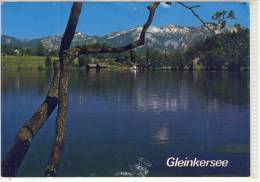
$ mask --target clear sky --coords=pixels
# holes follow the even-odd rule
[[[72,3],[70,2],[19,2],[11,2],[2,4],[2,34],[26,39],[39,38],[50,35],[61,34],[64,32]],[[125,30],[143,25],[148,15],[148,10],[146,9],[147,3],[96,3],[85,2],[82,11],[77,29],[79,31],[91,35],[104,35],[112,32]],[[153,23],[154,26],[160,26],[170,24],[174,24],[186,26],[198,26],[202,24],[187,10],[178,4],[174,3],[170,7],[163,4],[157,10]],[[247,27],[249,26],[249,5],[241,3],[197,3],[193,2],[188,4],[191,5],[197,4],[203,6],[195,10],[206,20],[210,20],[213,13],[220,10],[235,10],[236,21],[230,21],[230,25],[232,25],[236,22]]]

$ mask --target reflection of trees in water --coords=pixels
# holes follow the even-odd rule
[[[117,111],[117,107],[121,104],[125,104],[133,106],[139,111],[144,111],[148,110],[153,111],[188,111],[201,104],[208,105],[208,111],[217,111],[223,104],[243,106],[244,105],[248,106],[249,102],[249,90],[248,86],[249,80],[249,76],[247,72],[243,73],[213,72],[214,73],[200,72],[185,72],[159,71],[137,72],[136,75],[127,71],[123,72],[116,72],[102,71],[98,73],[94,72],[84,73],[86,72],[74,71],[71,75],[71,99],[82,107],[70,107],[73,109],[85,108],[84,104],[91,102],[90,107],[97,99],[106,100],[113,104],[117,104],[115,109],[111,108],[111,111]],[[173,112],[175,117],[162,122],[152,121],[145,123],[146,130],[153,143],[153,144],[164,145],[174,144],[180,140],[182,136],[186,136],[184,143],[192,141],[187,136],[193,135],[193,131],[197,132],[199,136],[208,136],[207,132],[211,130],[211,136],[216,136],[220,134],[228,134],[229,136],[237,136],[237,133],[248,133],[243,131],[248,128],[240,123],[235,126],[225,120],[221,120],[217,122],[210,122],[206,119],[196,120],[196,122],[190,122],[192,119],[192,113],[190,118],[175,115],[177,112]],[[24,73],[23,76],[22,72],[16,75],[8,73],[9,77],[3,77],[5,81],[2,88],[5,89],[4,93],[17,92],[23,94],[33,89],[38,91],[35,96],[41,98],[41,94],[47,92],[48,74],[41,72]],[[206,148],[211,147],[212,137],[204,137],[205,141],[198,146]],[[237,142],[236,137],[229,139]],[[95,112],[95,105],[93,105],[93,112]],[[213,140],[214,143],[219,142],[219,140]],[[189,128],[184,128],[189,124]],[[128,128],[124,125],[123,129]],[[130,121],[127,126],[131,125]],[[102,103],[98,107],[102,107]],[[195,141],[202,141],[200,139]],[[148,111],[147,113],[153,113]]]
[[[229,103],[230,104],[240,106],[247,105],[245,106],[249,105],[249,72],[228,72],[222,71],[224,72],[206,72],[202,74],[195,73],[196,77],[197,77],[193,82],[192,88],[194,88],[202,92],[202,95],[207,97],[208,101],[212,101],[217,100],[219,104]]]
[[[91,72],[87,74],[80,72],[72,74],[72,88],[76,93],[74,97],[80,96],[80,103],[84,103],[83,99],[87,95],[99,96],[105,99],[109,99],[119,104],[121,103],[122,99],[126,99],[126,101],[136,105],[137,109],[143,110],[148,109],[160,111],[161,110],[170,110],[175,111],[179,109],[183,110],[187,110],[188,107],[192,107],[198,103],[203,101],[207,102],[209,112],[210,111],[217,111],[222,104],[230,104],[236,106],[249,106],[249,76],[248,72],[239,73],[219,72],[186,72],[158,71],[138,72],[136,76],[129,72],[109,72],[105,71],[100,73]],[[87,100],[93,97],[88,97]],[[82,83],[79,85],[76,83]]]
[[[80,103],[84,103],[84,98],[86,97],[86,93],[89,95],[98,95],[108,99],[112,99],[119,104],[124,99],[136,105],[139,109],[166,110],[177,110],[179,109],[186,110],[189,103],[192,103],[191,99],[200,99],[201,97],[205,98],[208,102],[209,111],[214,111],[223,104],[227,103],[238,106],[249,105],[249,72],[201,72],[197,71],[191,72],[153,71],[132,73],[127,71],[112,71],[90,72],[86,73],[81,71],[74,71],[71,75],[71,89],[77,93],[74,97],[78,98]],[[37,90],[37,94],[42,95],[47,91],[49,80],[49,73],[46,71],[4,71],[2,74],[2,93],[15,92],[20,95],[24,92],[33,91]]]
[[[79,103],[84,103],[84,99],[91,99],[85,95],[95,95],[114,100],[119,105],[123,99],[136,105],[137,109],[167,110],[175,111],[179,109],[186,110],[190,103],[202,98],[206,99],[208,103],[208,111],[217,111],[221,105],[226,103],[237,106],[245,106],[249,105],[249,72],[201,72],[197,71],[191,72],[153,71],[132,73],[127,71],[112,71],[90,72],[86,73],[81,71],[74,71],[71,75],[71,90],[76,92],[73,99],[79,99]],[[15,92],[20,95],[24,92],[33,91],[40,95],[45,94],[49,81],[49,73],[46,71],[4,71],[2,74],[2,93]]]
[[[49,71],[23,70],[20,71],[14,70],[10,71],[2,71],[2,93],[15,92],[20,95],[24,92],[28,92],[30,91],[34,93],[34,94],[38,94],[41,95],[46,94],[47,88],[48,90],[48,85],[50,81],[50,75],[51,75]]]

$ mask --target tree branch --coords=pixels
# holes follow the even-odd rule
[[[32,117],[17,134],[16,140],[13,146],[2,163],[2,176],[16,176],[18,170],[29,148],[33,138],[56,107],[59,99],[59,107],[56,122],[56,138],[52,153],[45,174],[47,176],[55,176],[61,156],[65,138],[65,125],[67,109],[68,78],[68,72],[67,68],[68,62],[82,54],[111,53],[128,51],[144,44],[145,40],[145,35],[147,30],[151,24],[156,10],[160,3],[156,2],[152,5],[148,7],[149,13],[149,17],[144,25],[138,40],[134,42],[124,46],[116,48],[107,48],[103,47],[95,48],[86,46],[69,49],[71,43],[73,39],[81,10],[82,2],[74,2],[72,8],[70,17],[65,31],[62,40],[59,53],[61,69],[59,67],[57,61],[54,65],[54,76],[45,100]],[[64,98],[59,98],[61,94]],[[65,70],[63,69],[65,64]]]
[[[41,105],[34,114],[28,122],[21,128],[16,137],[16,139],[12,147],[9,151],[6,157],[2,162],[2,175],[8,177],[14,177],[17,173],[20,166],[27,152],[34,137],[38,132],[48,118],[56,107],[58,103],[59,82],[60,76],[60,69],[59,64],[64,63],[61,61],[59,62],[54,62],[54,73],[52,81],[49,88],[48,93],[45,99]],[[75,2],[72,9],[74,17],[71,16],[65,32],[62,41],[60,48],[60,54],[64,53],[65,50],[69,48],[75,32],[75,29],[71,29],[70,27],[76,27],[78,20],[76,12],[80,13],[82,3]]]
[[[199,15],[199,13],[198,15],[194,9],[197,8],[201,7],[199,5],[195,6],[188,6],[184,3],[182,2],[178,2],[178,4],[179,4],[190,11],[191,11],[192,14],[205,26],[208,30],[212,32],[214,31],[211,26],[217,26],[217,24],[213,22],[207,22],[202,19]]]
[[[89,54],[109,53],[118,53],[127,51],[138,47],[145,44],[145,36],[147,31],[153,20],[155,13],[156,10],[160,3],[158,2],[154,2],[153,4],[147,7],[147,8],[149,11],[149,15],[144,25],[143,26],[139,39],[133,42],[121,47],[117,47],[113,48],[114,47],[108,47],[102,46],[96,47],[92,45],[86,45],[80,46],[73,48],[69,49],[66,51],[65,51],[68,57],[70,57],[70,60],[72,60],[80,56],[80,55]]]
[[[140,36],[138,40],[125,46],[114,48],[100,47],[96,48],[83,46],[82,48],[78,47],[72,49],[64,50],[64,54],[60,55],[60,60],[64,61],[64,65],[61,61],[61,66],[62,66],[60,79],[59,86],[59,100],[58,111],[56,121],[56,138],[55,143],[52,150],[51,158],[46,169],[45,176],[56,176],[56,174],[63,149],[65,140],[66,120],[67,111],[68,103],[67,105],[68,95],[68,88],[69,68],[68,64],[75,58],[82,54],[107,53],[117,52],[121,52],[129,50],[137,47],[144,44],[145,40],[145,35],[148,29],[152,22],[155,12],[156,8],[158,7],[160,3],[156,2],[149,6],[148,5],[149,14],[148,18],[146,22],[143,26]],[[75,13],[79,17],[80,12],[76,12],[72,10],[70,16],[74,16],[74,21],[78,22],[75,18]],[[67,26],[67,28],[76,28],[76,24],[72,22],[73,26]],[[74,32],[70,30],[66,30],[63,36],[66,36],[66,32]],[[71,22],[71,17],[68,23],[69,25]]]
[[[60,59],[62,59],[63,54],[64,56],[64,51],[70,48],[71,43],[74,37],[74,36],[78,22],[82,7],[82,2],[74,2],[72,6],[69,19],[64,33],[62,38],[59,53]]]
[[[63,150],[65,141],[66,125],[66,120],[68,108],[68,92],[69,70],[69,66],[70,58],[66,53],[65,55],[65,50],[69,48],[74,36],[75,32],[78,22],[81,11],[82,6],[82,2],[74,2],[72,6],[68,23],[64,34],[62,39],[60,51],[60,63],[61,67],[60,71],[59,88],[59,93],[58,110],[56,120],[56,131],[55,142],[53,146],[51,155],[45,172],[45,176],[56,176],[56,175]]]
[[[2,163],[2,175],[6,177],[15,177],[21,164],[27,152],[34,137],[38,132],[48,118],[56,107],[58,102],[58,89],[60,73],[59,68],[59,62],[57,61],[53,63],[53,67],[54,71],[53,78],[48,91],[47,95],[45,99],[41,105],[33,115],[28,122],[25,123],[25,124],[20,130],[17,135],[14,143],[12,147],[5,158]]]
[[[62,72],[61,72],[59,84],[59,95],[58,110],[56,120],[56,131],[55,142],[53,146],[50,158],[45,172],[45,176],[56,176],[56,173],[58,169],[59,163],[61,159],[62,154],[65,142],[66,127],[66,123],[68,107],[68,91],[69,71],[69,65],[65,64]]]

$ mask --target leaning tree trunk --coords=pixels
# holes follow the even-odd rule
[[[81,11],[82,6],[82,2],[74,2],[71,11],[68,23],[64,34],[61,43],[61,49],[59,53],[61,70],[59,84],[59,94],[58,111],[56,121],[56,134],[54,146],[53,146],[50,159],[45,172],[45,176],[56,176],[56,174],[59,164],[64,146],[65,141],[66,125],[66,120],[68,108],[68,92],[69,70],[69,65],[72,60],[71,56],[65,50],[69,48],[74,36],[75,32],[78,22]]]
[[[5,176],[15,176],[20,165],[28,150],[33,137],[41,127],[52,112],[58,103],[58,111],[56,121],[56,136],[50,159],[45,172],[45,176],[56,176],[57,171],[64,145],[65,139],[66,119],[68,107],[68,91],[69,69],[69,65],[72,60],[83,54],[115,53],[124,52],[133,49],[142,45],[145,43],[145,34],[152,22],[156,10],[160,3],[155,1],[151,6],[148,6],[149,14],[148,18],[143,27],[138,40],[121,47],[109,48],[101,46],[102,47],[85,46],[69,49],[74,36],[82,6],[82,2],[74,2],[71,11],[68,23],[62,39],[59,53],[60,63],[60,71],[53,79],[47,98],[32,118],[33,122],[28,122],[21,130],[18,134],[14,147],[11,149],[2,165]]]
[[[75,33],[75,28],[78,22],[78,18],[81,11],[82,2],[74,2],[72,8],[70,18],[63,37],[59,52],[60,58],[60,62],[54,63],[54,75],[46,98],[42,104],[37,110],[29,121],[22,127],[18,133],[14,144],[8,153],[6,157],[2,162],[2,175],[8,177],[14,177],[17,173],[20,166],[29,148],[33,138],[37,133],[51,114],[57,106],[58,102],[60,75],[59,64],[64,64],[61,58],[63,53],[70,47],[73,37]]]
[[[66,120],[68,108],[68,90],[69,70],[69,66],[68,64],[64,64],[64,66],[61,72],[60,79],[59,88],[59,96],[58,111],[56,121],[56,134],[55,143],[52,150],[51,157],[47,166],[47,168],[45,172],[45,176],[56,176],[56,173],[58,168],[62,153],[65,141],[66,125]]]
[[[65,140],[65,128],[67,111],[68,89],[68,79],[69,65],[72,60],[77,57],[81,54],[96,53],[107,53],[124,52],[130,50],[139,46],[143,45],[145,41],[145,34],[152,22],[156,9],[160,3],[156,2],[149,6],[148,5],[149,14],[148,18],[144,25],[138,40],[125,46],[120,47],[116,48],[110,48],[100,47],[96,48],[83,46],[83,48],[77,47],[74,49],[69,49],[65,51],[60,53],[61,73],[59,85],[59,97],[58,112],[56,122],[56,134],[55,143],[52,150],[51,157],[46,169],[45,176],[56,176],[57,168],[58,170],[59,163],[64,146]],[[77,23],[78,17],[80,13],[80,9],[78,12],[78,15],[76,10],[72,8],[72,9],[69,21],[65,31],[64,35],[62,42],[66,43],[68,36],[69,40],[73,39],[68,35],[74,36],[75,31]]]
[[[53,63],[54,74],[46,97],[44,101],[31,118],[20,130],[17,135],[14,143],[12,147],[9,151],[5,159],[3,160],[2,165],[2,176],[8,177],[12,177],[16,176],[18,170],[29,148],[34,136],[35,136],[40,129],[56,107],[58,102],[58,91],[60,72],[59,67],[59,63],[58,61]]]

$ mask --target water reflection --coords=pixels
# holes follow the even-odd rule
[[[177,73],[175,72],[140,72],[134,73],[124,72],[120,73],[114,72],[101,72],[99,73],[91,72],[86,75],[78,72],[73,79],[79,80],[74,82],[72,88],[76,87],[78,94],[78,98],[73,97],[73,99],[78,99],[80,104],[85,102],[88,98],[90,94],[97,97],[102,96],[112,100],[118,104],[122,103],[122,99],[125,99],[136,107],[137,110],[142,111],[151,110],[159,112],[168,111],[186,111],[191,107],[196,107],[196,103],[199,103],[204,100],[207,102],[209,112],[217,112],[222,104],[229,103],[239,108],[239,107],[248,106],[249,100],[249,78],[248,73],[236,73],[220,72],[222,73],[192,72]],[[74,85],[79,82],[80,86]],[[138,78],[136,81],[136,75]],[[241,98],[241,92],[243,96]]]
[[[151,71],[149,72],[137,72],[133,73],[125,72],[90,72],[87,74],[83,72],[78,72],[72,73],[72,90],[77,88],[77,95],[72,99],[77,99],[80,105],[85,103],[91,94],[98,96],[101,95],[113,100],[118,104],[120,104],[122,99],[127,99],[130,103],[135,105],[138,110],[143,111],[147,110],[160,111],[176,111],[180,110],[187,111],[188,107],[193,107],[192,103],[202,99],[201,97],[207,98],[208,106],[208,111],[217,112],[221,104],[229,103],[238,107],[243,106],[247,106],[249,102],[249,77],[248,72],[242,73],[233,73],[223,72],[219,73],[195,72],[184,72],[179,73],[167,71],[163,72]],[[16,92],[17,94],[32,90],[36,90],[36,93],[40,95],[46,92],[51,73],[43,71],[40,72],[36,71],[15,71],[11,72],[2,72],[2,93]]]
[[[67,142],[58,176],[114,176],[119,170],[124,174],[140,174],[130,170],[129,166],[135,164],[137,159],[143,157],[151,162],[152,166],[148,174],[146,168],[142,171],[149,176],[179,176],[184,175],[189,176],[204,175],[240,175],[244,176],[249,175],[249,73],[207,72],[195,72],[150,71],[144,72],[114,71],[87,72],[73,71],[70,76],[70,86]],[[2,71],[2,158],[6,155],[8,149],[12,143],[18,130],[31,115],[42,101],[47,91],[51,73],[43,71],[18,71],[8,72]],[[41,176],[49,156],[55,129],[55,115],[52,115],[35,139],[18,175],[21,176]],[[180,156],[184,155],[193,157],[196,153],[196,157],[207,158],[230,159],[233,165],[223,170],[204,170],[192,171],[188,169],[170,170],[165,167],[165,158],[172,155]]]
[[[2,71],[1,74],[2,94],[9,93],[21,94],[25,92],[33,90],[36,94],[40,95],[46,92],[48,88],[48,84],[50,80],[51,76],[52,73],[48,71],[35,71],[31,70],[23,71],[16,70],[8,71]]]
[[[169,139],[169,128],[167,124],[166,125],[156,128],[155,132],[154,130],[154,135],[152,137],[152,141],[156,144],[164,144],[168,143]]]

